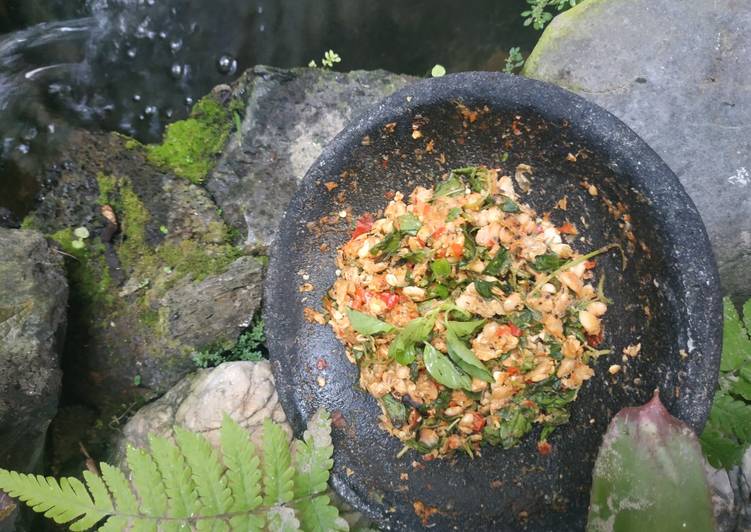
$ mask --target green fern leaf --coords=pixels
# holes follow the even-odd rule
[[[129,519],[121,516],[114,516],[109,518],[105,524],[98,529],[98,532],[121,532],[127,529],[129,524]]]
[[[718,394],[714,401],[710,415],[710,423],[721,431],[729,435],[734,434],[744,445],[751,442],[751,407],[743,402],[735,399],[725,394]]]
[[[293,497],[293,482],[294,470],[291,464],[291,456],[286,435],[280,426],[268,419],[264,421],[263,440],[263,481],[265,492],[264,503],[269,506],[290,501]]]
[[[223,519],[217,518],[215,519],[201,519],[196,522],[196,530],[199,532],[229,532],[230,529],[227,523]]]
[[[263,530],[264,525],[264,521],[263,517],[248,513],[233,517],[230,521],[230,526],[231,530],[241,530],[245,532],[257,532]]]
[[[109,489],[113,496],[115,509],[117,513],[134,515],[138,513],[138,506],[136,498],[131,489],[131,486],[121,470],[106,463],[100,463],[100,467],[102,474],[102,478]]]
[[[267,511],[267,518],[268,524],[267,529],[271,532],[301,532],[300,522],[296,516],[294,511],[292,508],[283,506],[276,506]]]
[[[297,506],[300,519],[303,529],[308,532],[348,531],[349,527],[346,521],[340,517],[337,508],[330,504],[330,499],[327,495],[322,495],[311,499],[305,499],[299,502]]]
[[[192,473],[201,504],[200,515],[211,516],[227,512],[232,504],[232,497],[216,451],[204,437],[176,426],[175,436],[179,446],[183,453]]]
[[[740,369],[738,379],[731,385],[730,390],[732,393],[741,397],[747,401],[751,402],[751,367],[745,368],[746,367]]]
[[[168,501],[169,515],[176,518],[188,518],[193,510],[199,507],[198,495],[192,477],[192,473],[178,447],[165,438],[151,435],[149,440],[152,454],[162,476]]]
[[[132,477],[132,481],[140,500],[140,509],[143,514],[151,516],[167,516],[167,499],[163,482],[156,464],[152,457],[141,449],[137,449],[132,446],[128,445],[126,452],[127,461]]]
[[[721,371],[725,372],[732,371],[739,368],[746,361],[751,361],[751,342],[732,301],[727,296],[723,300],[724,325],[723,330],[723,349],[721,363]]]
[[[108,514],[114,511],[109,491],[101,478],[97,475],[88,470],[83,471],[83,476],[89,490],[93,498],[95,507]]]
[[[740,446],[735,438],[730,438],[714,428],[713,429],[710,422],[700,436],[700,443],[704,454],[711,465],[716,468],[722,468],[729,469],[740,462],[744,452],[744,448]]]
[[[326,488],[329,477],[329,471],[333,465],[333,446],[331,438],[331,424],[330,417],[325,410],[319,409],[308,422],[308,427],[303,436],[303,441],[298,440],[294,442],[294,463],[295,467],[294,486],[294,494],[295,498],[308,497],[323,492]]]
[[[79,527],[77,522],[70,526],[72,530],[82,530],[88,528],[108,515],[111,510],[111,504],[95,503],[83,484],[77,479],[71,477],[61,479],[59,483],[53,478],[46,478],[40,475],[22,474],[15,472],[0,469],[0,489],[24,502],[36,512],[40,513],[60,524],[68,523],[80,517],[83,522]]]
[[[253,510],[261,504],[260,487],[261,474],[259,466],[260,462],[255,447],[251,442],[247,431],[231,418],[225,414],[221,427],[220,436],[224,465],[228,468],[225,473],[233,498],[232,511],[238,511]]]

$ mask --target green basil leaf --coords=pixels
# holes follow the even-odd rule
[[[469,231],[465,229],[464,234],[464,243],[463,258],[465,263],[468,263],[475,259],[477,253],[477,249],[475,241]]]
[[[564,259],[555,254],[554,253],[537,256],[532,264],[533,268],[539,272],[553,272],[562,266],[567,261]]]
[[[411,252],[403,256],[403,259],[410,263],[417,264],[427,261],[428,256],[427,252],[420,250],[417,251]]]
[[[465,186],[461,179],[452,173],[448,178],[437,186],[434,193],[434,197],[449,196],[453,196],[464,193],[465,189]]]
[[[402,402],[395,398],[390,394],[386,394],[382,399],[386,413],[394,427],[399,428],[407,422],[407,411],[406,407]]]
[[[351,309],[347,309],[347,313],[350,323],[355,331],[361,334],[368,335],[373,335],[381,333],[387,333],[393,331],[395,327],[390,324],[364,313]]]
[[[496,276],[505,273],[510,264],[510,260],[508,252],[505,248],[501,247],[494,257],[488,262],[483,272],[486,275]]]
[[[449,358],[444,355],[429,343],[426,343],[423,353],[423,359],[427,370],[436,381],[445,386],[452,389],[471,389],[471,378],[456,367]]]
[[[442,279],[447,277],[451,274],[452,270],[451,264],[449,263],[447,259],[437,259],[431,263],[431,269],[435,278]]]
[[[446,339],[449,356],[471,375],[487,382],[493,382],[493,378],[491,373],[485,366],[454,332],[447,328]]]
[[[446,321],[446,328],[460,338],[471,336],[477,329],[485,324],[487,320],[481,319],[480,320],[466,321]]]
[[[402,232],[413,236],[416,235],[422,224],[417,217],[410,213],[401,216],[397,219],[397,223],[398,229]]]
[[[481,280],[475,280],[474,285],[477,292],[483,297],[487,299],[493,298],[494,294],[492,292],[492,288],[498,283]]]
[[[432,297],[436,297],[440,299],[444,299],[449,298],[450,292],[447,286],[440,284],[436,284],[438,285],[433,286],[430,293]]]
[[[435,317],[420,317],[412,320],[399,332],[392,342],[389,348],[389,355],[402,365],[408,365],[412,363],[416,356],[416,343],[427,341],[435,323]]]
[[[455,208],[450,209],[447,216],[446,220],[447,222],[456,220],[461,214],[462,213],[462,209],[458,207],[453,207]]]
[[[400,246],[403,234],[399,231],[394,231],[384,237],[384,239],[373,247],[370,251],[371,255],[378,255],[382,253],[388,255],[396,253]]]
[[[475,192],[483,192],[489,189],[489,179],[488,170],[485,168],[476,168],[477,171],[471,175],[469,177],[470,188]]]
[[[514,201],[507,197],[501,205],[501,210],[508,213],[515,213],[520,211],[519,207]]]

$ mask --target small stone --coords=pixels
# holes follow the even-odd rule
[[[345,210],[341,210],[338,214],[340,218],[346,218],[347,216],[347,211]]]
[[[621,365],[613,364],[615,365],[611,365],[608,370],[611,375],[614,375],[620,372],[622,368]]]
[[[596,186],[594,185],[589,185],[588,189],[588,193],[592,196],[597,196],[598,194],[598,190]]]
[[[317,379],[318,386],[322,388],[323,387],[326,385],[326,381],[324,377],[323,376],[319,376]]]

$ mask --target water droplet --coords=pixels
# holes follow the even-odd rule
[[[144,109],[144,114],[147,115],[152,115],[156,114],[158,110],[156,106],[150,105]]]
[[[141,96],[138,94],[134,94],[132,98],[133,100],[133,101],[137,102],[141,100]]]
[[[264,32],[265,30],[265,24],[260,24],[259,29],[260,32]]]
[[[237,69],[237,63],[236,59],[226,53],[218,58],[217,63],[217,69],[220,74],[227,75],[231,75],[235,73]]]
[[[167,33],[163,31],[160,31],[158,35],[160,39],[166,39],[167,35]]]
[[[143,121],[145,117],[144,114],[140,114],[138,118],[139,120]]]
[[[28,145],[26,144],[19,144],[17,148],[18,151],[23,154],[28,154],[30,149]]]
[[[262,14],[263,12],[263,8],[262,6],[258,6],[257,11],[258,14]]]
[[[177,53],[182,47],[183,46],[183,42],[181,38],[177,38],[170,41],[170,49],[173,53]]]
[[[136,57],[136,52],[135,48],[129,48],[126,53],[129,58],[131,58],[131,59]]]
[[[181,78],[183,74],[183,66],[178,63],[176,63],[171,66],[171,76],[176,80]]]
[[[169,119],[170,118],[172,117],[174,112],[173,111],[171,108],[169,108],[164,111],[164,113],[165,117]]]
[[[185,104],[188,106],[192,106],[193,104],[194,99],[190,97],[186,97],[185,100]]]
[[[55,125],[51,123],[52,124],[48,124],[47,129],[50,134],[55,134],[56,130],[56,126]]]
[[[147,5],[151,6],[155,5],[155,0],[146,0]]]

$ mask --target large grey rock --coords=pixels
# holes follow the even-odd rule
[[[60,352],[65,332],[68,287],[64,274],[61,256],[53,252],[40,232],[0,228],[0,467],[25,472],[40,472],[48,427],[56,413],[61,385]],[[0,493],[0,531],[12,530],[19,525],[13,502]]]
[[[747,0],[692,0],[684,2],[669,0],[588,0],[555,18],[545,31],[524,68],[524,75],[554,83],[573,91],[611,111],[639,134],[673,169],[696,204],[703,218],[713,245],[725,291],[741,299],[751,296],[751,168],[751,12]]]
[[[59,353],[65,332],[68,289],[62,265],[62,257],[51,250],[43,236],[35,231],[17,230],[0,228],[0,467],[28,471],[35,470],[40,464],[47,428],[57,409],[61,377]]]
[[[416,79],[383,71],[355,71],[342,73],[306,68],[287,70],[258,66],[245,73],[235,84],[234,94],[248,101],[239,134],[235,132],[207,181],[207,187],[223,211],[224,220],[247,235],[247,242],[265,247],[272,237],[280,218],[300,180],[326,144],[355,116],[371,105]]]
[[[121,436],[114,446],[113,462],[122,463],[127,445],[144,448],[148,446],[148,435],[152,434],[170,438],[174,437],[173,426],[181,426],[204,435],[216,447],[219,443],[219,432],[223,416],[227,414],[249,431],[252,440],[260,449],[263,421],[268,418],[282,424],[290,438],[292,433],[278,399],[269,362],[264,360],[259,362],[229,362],[208,370],[200,370],[185,377],[162,397],[139,410],[123,428]]]

